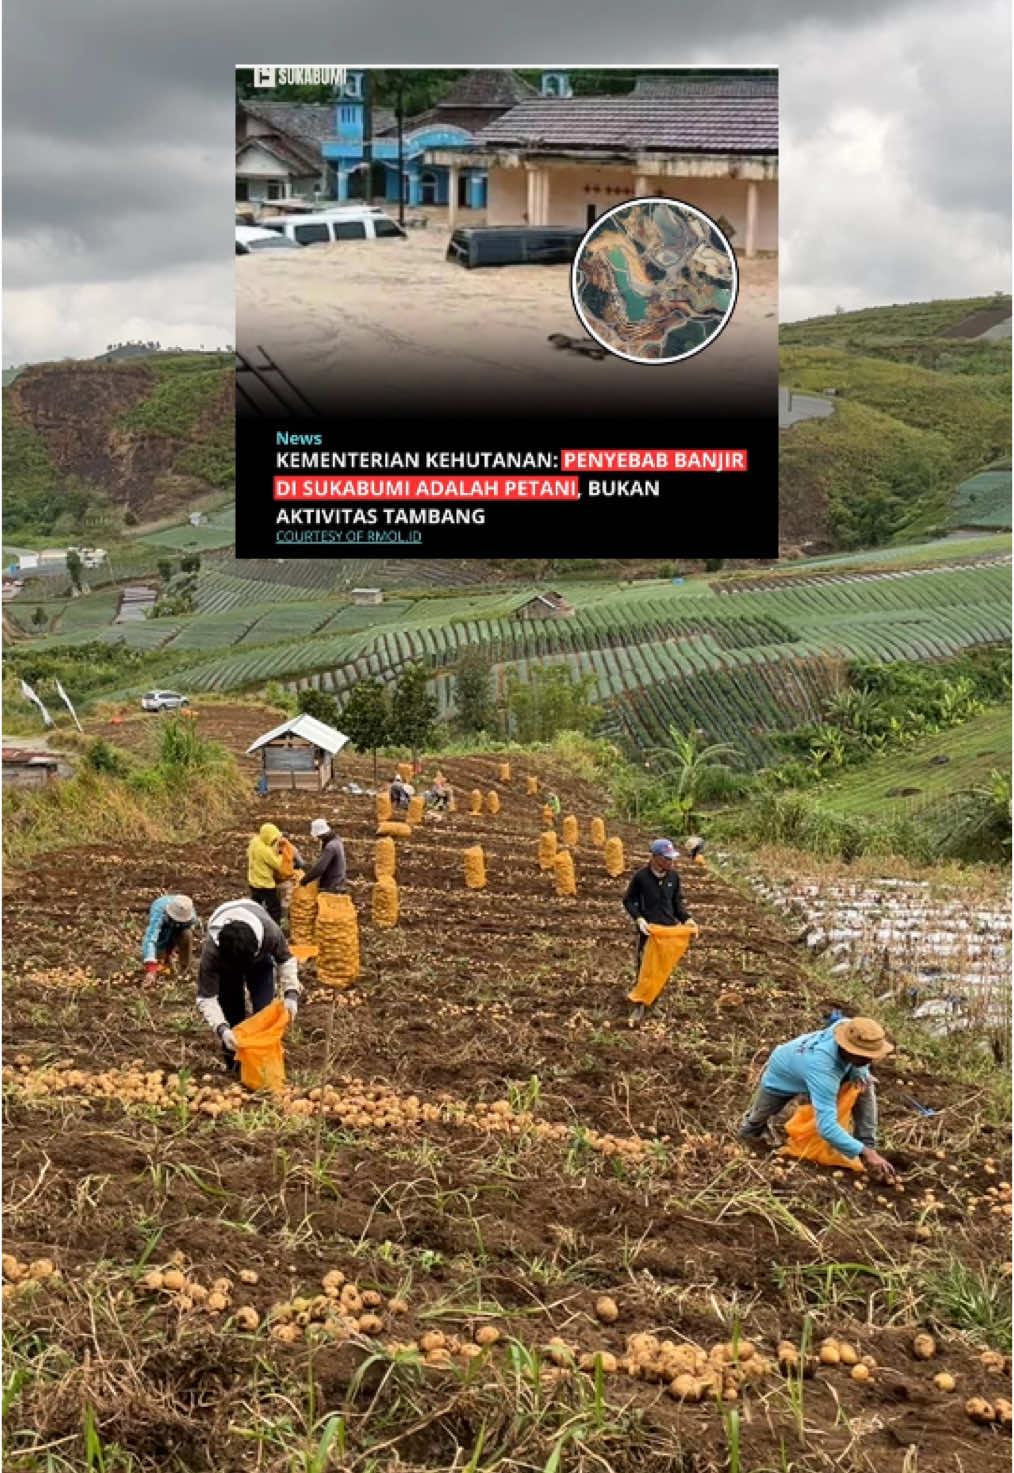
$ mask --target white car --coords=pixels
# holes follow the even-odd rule
[[[187,698],[175,692],[166,690],[154,690],[145,694],[141,699],[141,706],[143,710],[151,712],[159,712],[171,710],[178,710],[190,706]]]
[[[275,231],[255,227],[236,225],[235,230],[237,256],[281,249],[290,250],[299,248],[300,243],[279,234]]]
[[[302,216],[261,217],[261,227],[277,234],[301,246],[350,240],[407,238],[407,233],[392,218],[376,208],[363,206],[350,208],[346,206]]]

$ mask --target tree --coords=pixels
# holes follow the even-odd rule
[[[377,777],[377,749],[387,744],[391,729],[391,713],[387,690],[381,681],[372,676],[358,681],[349,692],[339,718],[342,731],[359,751],[372,753],[375,782]]]
[[[437,701],[427,691],[429,674],[424,667],[416,665],[404,670],[396,683],[391,702],[391,723],[390,738],[393,743],[410,747],[415,762],[421,749],[430,744],[438,711]]]
[[[708,573],[714,573],[720,571],[724,564],[724,558],[710,558],[705,560],[705,571]]]
[[[699,747],[700,734],[695,730],[684,733],[672,724],[668,729],[671,745],[650,748],[648,754],[660,756],[666,776],[675,786],[673,806],[688,823],[694,821],[697,793],[705,774],[727,765],[731,759],[741,755],[737,748],[727,743],[715,743]]]
[[[191,572],[195,573],[200,570],[201,562],[199,554],[194,553],[184,556],[181,560],[180,566],[182,572]]]
[[[459,660],[455,673],[454,694],[458,725],[463,732],[468,734],[492,729],[496,721],[491,684],[491,668],[488,660],[477,649],[470,649]]]
[[[597,720],[597,714],[590,702],[595,678],[586,675],[574,681],[567,666],[559,664],[533,668],[527,681],[522,681],[515,671],[509,671],[507,686],[507,705],[512,732],[520,742],[548,741],[561,731],[570,730],[584,732],[589,731]]]
[[[37,606],[34,611],[32,618],[33,625],[40,630],[48,624],[48,617],[41,606]]]
[[[337,701],[334,697],[318,689],[308,687],[299,692],[297,700],[298,710],[315,718],[330,726],[337,728],[339,720]]]
[[[82,574],[83,564],[80,554],[74,549],[70,549],[67,554],[66,565],[73,587],[77,592],[81,592],[82,586]]]
[[[166,584],[171,579],[173,572],[171,559],[163,558],[158,560],[156,565],[159,576]]]

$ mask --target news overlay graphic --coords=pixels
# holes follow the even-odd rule
[[[237,71],[236,224],[238,557],[369,555],[381,544],[390,556],[641,555],[657,549],[659,534],[682,556],[777,554],[777,73],[770,70],[476,68],[462,71],[318,66],[338,80],[295,82],[313,69],[270,64]]]
[[[571,287],[575,309],[591,336],[609,351],[634,363],[671,364],[699,353],[715,340],[732,316],[739,282],[733,248],[712,219],[685,203],[659,198],[618,205],[593,225],[579,247],[573,266]]]

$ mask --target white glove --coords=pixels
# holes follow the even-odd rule
[[[649,923],[642,917],[638,919],[637,924],[638,930],[646,937],[650,937],[651,933]]]
[[[696,923],[692,918],[688,917],[684,923],[687,927],[691,928],[694,933],[699,933],[699,928]]]
[[[220,1031],[219,1036],[224,1048],[230,1052],[235,1052],[237,1048],[237,1040],[234,1032],[227,1026]]]
[[[295,1020],[298,1010],[298,997],[294,992],[284,995],[283,1004],[291,1019]]]

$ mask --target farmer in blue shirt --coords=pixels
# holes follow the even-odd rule
[[[170,956],[176,952],[181,973],[188,971],[191,965],[193,928],[199,922],[192,898],[181,894],[170,894],[157,897],[150,907],[148,924],[142,944],[142,958],[146,974],[153,975],[159,971],[160,964],[167,964]]]
[[[892,1178],[895,1170],[876,1150],[877,1111],[875,1089],[869,1065],[894,1051],[880,1024],[870,1018],[845,1018],[830,1027],[795,1038],[773,1049],[754,1099],[740,1126],[739,1140],[764,1150],[769,1143],[768,1122],[792,1100],[800,1096],[812,1103],[819,1135],[835,1150],[849,1158],[859,1157],[874,1176]],[[837,1118],[837,1096],[842,1085],[848,1083],[862,1087],[853,1112],[854,1137],[841,1127]]]

